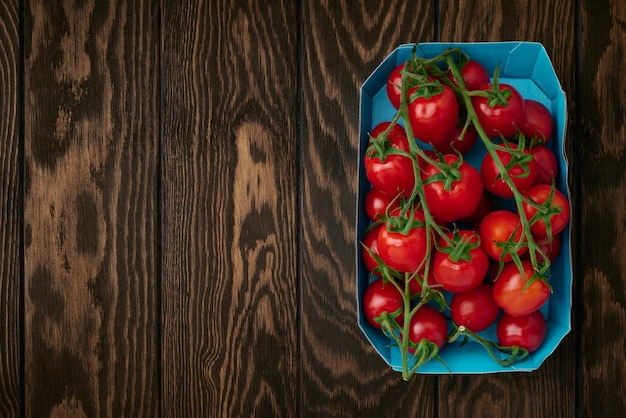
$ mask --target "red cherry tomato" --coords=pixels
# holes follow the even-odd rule
[[[548,146],[541,145],[532,147],[530,151],[537,166],[537,174],[534,181],[534,184],[546,184],[551,185],[558,175],[558,165],[556,156]]]
[[[378,264],[374,258],[370,254],[367,250],[366,247],[370,249],[374,254],[378,255],[378,245],[377,240],[379,232],[383,225],[380,225],[373,228],[366,233],[363,239],[361,251],[362,257],[363,262],[366,268],[369,272],[373,272],[376,267],[378,267]]]
[[[523,155],[524,161],[520,160],[516,160],[517,162],[511,163],[519,152],[516,144],[510,144],[510,150],[497,149],[496,153],[509,174],[513,183],[519,191],[527,190],[533,184],[537,174],[537,168],[536,164],[528,150],[523,150]],[[513,197],[513,191],[503,179],[493,157],[488,152],[481,162],[480,172],[483,183],[486,190],[500,197],[507,198]],[[510,163],[513,166],[509,167]]]
[[[499,89],[501,92],[507,90],[511,92],[506,105],[497,104],[491,108],[489,105],[489,99],[485,97],[475,96],[471,98],[473,106],[482,127],[489,137],[497,138],[501,136],[507,138],[512,137],[517,132],[523,121],[524,107],[524,102],[522,97],[518,91],[513,87],[507,84],[499,84]],[[492,84],[488,84],[478,89],[485,91],[493,89]]]
[[[494,300],[508,314],[514,316],[522,316],[532,312],[538,309],[548,300],[550,293],[550,289],[542,280],[533,278],[533,281],[527,287],[527,283],[535,273],[531,263],[526,260],[522,260],[523,273],[520,271],[515,263],[510,263],[505,266],[495,282],[493,289]]]
[[[473,126],[469,126],[462,138],[461,135],[464,127],[456,126],[452,131],[448,138],[435,148],[442,154],[454,154],[459,153],[463,155],[470,151],[476,142],[478,135],[476,130]]]
[[[419,277],[416,275],[411,276],[409,284],[409,287],[411,295],[417,295],[421,294],[422,290],[421,280],[423,280],[423,274],[420,274]],[[427,279],[427,284],[429,288],[436,287],[440,287],[440,286],[433,277],[432,270],[430,267],[429,272]]]
[[[470,60],[462,67],[460,69],[465,85],[468,90],[477,90],[490,82],[489,75],[484,67],[478,61]],[[458,85],[454,76],[451,71],[447,71],[447,75],[454,84]]]
[[[442,222],[450,222],[471,215],[477,207],[483,194],[483,185],[480,175],[476,169],[464,160],[459,165],[459,159],[457,155],[447,154],[443,156],[447,166],[458,167],[454,170],[458,177],[455,181],[441,178],[436,180],[437,176],[443,175],[440,168],[430,164],[426,164],[421,175],[424,182],[424,195],[429,209],[433,217]],[[448,172],[447,176],[452,178],[452,172]]]
[[[412,160],[408,156],[391,154],[382,156],[375,148],[370,147],[367,152],[364,159],[364,164],[366,176],[372,186],[388,196],[395,197],[400,193],[405,197],[409,197],[415,185],[415,179]],[[394,125],[383,147],[383,154],[387,149],[395,148],[410,153],[409,143],[403,128],[398,125]],[[377,138],[389,125],[388,121],[375,127],[371,134],[372,138]]]
[[[471,223],[482,220],[487,214],[493,210],[493,205],[491,200],[488,194],[484,193],[483,194],[480,201],[477,207],[472,214],[466,217],[458,219],[460,222]],[[480,228],[471,228],[477,230]]]
[[[367,193],[365,197],[365,210],[369,219],[375,221],[381,218],[393,210],[399,207],[401,203],[399,199],[395,199],[390,196],[385,194],[376,188],[372,188]]]
[[[384,224],[379,233],[377,240],[379,255],[381,259],[388,266],[400,272],[413,272],[417,271],[419,267],[423,265],[428,246],[426,228],[423,223],[425,219],[423,211],[419,210],[414,210],[414,224],[409,230],[407,234],[389,229],[389,224]],[[407,220],[408,216],[404,219]]]
[[[397,109],[399,109],[401,102],[402,72],[406,64],[401,63],[391,72],[388,78],[386,86],[386,90],[389,100],[393,106]],[[415,79],[410,78],[407,79],[408,85],[406,91],[409,91],[418,84]],[[434,77],[430,77],[431,81],[435,79]],[[409,65],[409,69],[411,68]]]
[[[550,214],[543,217],[532,223],[530,228],[532,233],[538,236],[548,236],[547,224],[550,225],[552,234],[558,234],[567,226],[570,216],[570,206],[567,199],[558,189],[554,189],[552,200],[550,204]],[[542,205],[546,203],[552,191],[552,186],[541,184],[533,186],[524,193],[526,197],[530,198],[534,202]],[[526,218],[530,221],[537,212],[535,208],[527,202],[523,202],[523,207]]]
[[[476,287],[466,291],[455,293],[452,297],[450,304],[450,311],[453,321],[459,326],[464,326],[471,331],[475,332],[479,332],[489,327],[496,319],[500,311],[500,307],[495,303],[491,286],[481,283]]]
[[[402,75],[401,73],[405,65],[404,63],[399,65],[391,72],[386,85],[386,89],[388,97],[392,105],[397,109],[399,109],[401,101],[401,95]]]
[[[546,255],[550,263],[554,262],[558,256],[560,252],[562,243],[562,239],[561,234],[553,234],[551,242],[547,237],[533,236],[534,241],[539,247],[541,253],[537,253],[537,259],[541,264],[545,259],[542,254]],[[522,257],[525,259],[530,259],[530,255],[528,252]]]
[[[382,133],[388,129],[392,122],[381,122],[375,126],[369,136],[376,138]],[[406,137],[406,133],[404,129],[401,125],[394,124],[389,133],[388,137],[395,136]]]
[[[459,105],[454,91],[446,85],[442,85],[443,91],[430,97],[418,97],[411,100],[411,95],[415,92],[417,88],[413,88],[409,93],[408,116],[413,135],[426,144],[432,144],[435,148],[446,141],[457,124],[459,117]]]
[[[362,305],[363,312],[368,322],[375,328],[381,329],[381,323],[374,319],[379,316],[384,312],[392,314],[403,308],[403,300],[402,293],[391,283],[384,283],[382,279],[377,279],[370,284],[365,291],[363,296]],[[396,317],[396,322],[401,326],[403,322],[403,315],[401,314]]]
[[[418,343],[424,338],[441,348],[445,345],[448,331],[447,321],[441,312],[430,306],[424,305],[417,310],[411,319],[409,326],[409,337],[411,342]]]
[[[535,144],[543,144],[547,142],[552,138],[553,124],[552,116],[549,110],[541,103],[537,101],[529,99],[524,99],[524,114],[523,121],[520,127],[521,132]]]
[[[501,316],[496,327],[496,332],[500,345],[509,347],[518,346],[527,350],[531,353],[537,350],[541,345],[545,338],[547,327],[545,319],[540,311],[535,311],[526,315],[516,317],[505,313]]]
[[[480,246],[478,234],[468,230],[462,230],[455,232],[451,232],[447,234],[448,238],[454,243],[451,245],[441,237],[438,241],[438,249],[434,252],[433,259],[433,275],[436,281],[446,290],[453,292],[462,292],[473,288],[479,285],[484,279],[489,268],[489,259]],[[465,251],[458,260],[453,259],[455,251],[461,245],[470,245],[474,248],[464,250]]]
[[[482,247],[486,254],[496,261],[500,260],[503,250],[502,244],[507,243],[513,236],[513,243],[519,243],[522,239],[522,228],[520,219],[518,215],[512,212],[505,210],[496,210],[487,214],[480,223],[479,233]],[[527,247],[522,246],[517,253],[520,256],[527,251]],[[505,255],[503,260],[506,262],[512,261],[511,253]]]

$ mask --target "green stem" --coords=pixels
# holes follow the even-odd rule
[[[454,324],[453,332],[448,338],[448,343],[452,343],[462,336],[470,338],[484,347],[492,359],[500,365],[504,367],[507,367],[514,363],[522,360],[528,356],[529,352],[525,349],[518,346],[509,347],[500,345],[492,341],[488,340],[469,330],[464,326],[458,326]],[[508,356],[507,358],[503,359],[496,355],[495,350]]]

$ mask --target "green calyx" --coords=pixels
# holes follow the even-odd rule
[[[459,263],[461,261],[471,261],[472,259],[471,251],[480,247],[481,243],[480,238],[476,235],[471,235],[463,234],[462,236],[456,228],[452,234],[452,238],[446,241],[447,245],[437,248],[437,250],[448,255],[448,258],[455,263]]]

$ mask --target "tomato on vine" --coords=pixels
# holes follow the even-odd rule
[[[533,184],[546,184],[551,185],[558,175],[558,165],[556,156],[551,149],[544,145],[534,146],[529,150],[537,167],[537,173]]]
[[[378,245],[377,241],[379,232],[383,225],[378,225],[367,232],[363,238],[362,242],[361,253],[363,262],[366,268],[369,272],[373,272],[379,266],[377,261],[375,259],[370,253],[370,251],[376,255],[378,255]]]
[[[459,118],[459,105],[454,92],[451,88],[446,85],[442,84],[438,81],[430,82],[435,86],[424,86],[414,87],[409,91],[408,116],[413,135],[418,139],[424,143],[429,144],[436,148],[446,141],[456,126]]]
[[[399,208],[402,202],[398,199],[388,195],[375,188],[371,188],[367,193],[365,197],[365,210],[367,215],[370,220],[375,221],[383,218],[387,212]]]
[[[483,65],[474,60],[468,60],[460,69],[461,74],[465,85],[468,90],[477,90],[486,85],[490,82],[489,75]],[[447,75],[450,80],[456,85],[458,86],[456,79],[450,70],[448,70]]]
[[[479,90],[485,92],[495,92],[491,95],[484,96],[480,95],[472,95],[471,100],[479,122],[487,135],[492,138],[509,138],[516,134],[523,121],[524,111],[524,102],[520,93],[512,86],[508,84],[499,84],[497,89],[494,84],[488,84],[481,87]]]
[[[533,235],[533,239],[539,250],[536,254],[537,260],[539,263],[543,263],[546,261],[546,257],[549,262],[552,263],[556,260],[560,252],[562,243],[562,238],[561,234],[553,234],[551,238]],[[527,253],[523,255],[523,258],[529,260],[530,258],[528,251]]]
[[[480,283],[479,285],[471,289],[461,292],[455,293],[450,302],[450,311],[453,321],[459,326],[464,326],[472,332],[480,332],[487,328],[496,321],[497,317],[500,312],[500,308],[496,303],[493,297],[492,287],[484,283]]]
[[[428,276],[424,279],[424,272],[410,276],[409,280],[409,286],[410,292],[412,296],[419,295],[422,293],[424,280],[429,288],[433,288],[439,286],[432,273],[432,268],[430,268],[428,272]]]
[[[449,232],[446,239],[439,237],[438,246],[433,256],[433,275],[436,281],[446,290],[453,292],[462,292],[478,286],[484,280],[489,268],[489,259],[481,247],[479,237],[475,232],[467,230]]]
[[[522,271],[515,263],[510,263],[505,266],[495,282],[493,289],[493,295],[496,302],[507,314],[514,316],[522,316],[530,313],[540,308],[548,299],[550,294],[550,287],[545,283],[543,278],[538,278],[532,265],[529,261],[521,260]]]
[[[523,231],[520,218],[518,214],[503,209],[491,211],[484,217],[480,223],[479,232],[482,247],[487,255],[496,261],[501,261],[508,262],[513,260],[512,254],[522,255],[528,250],[524,243]]]
[[[536,351],[544,341],[547,329],[546,321],[541,312],[537,310],[522,316],[513,316],[506,313],[502,315],[497,324],[496,329],[497,337],[501,345],[509,347],[518,346],[532,352]]]
[[[469,126],[467,130],[463,133],[463,126],[456,126],[451,132],[447,139],[436,146],[436,149],[442,154],[455,154],[459,153],[463,155],[468,153],[476,143],[478,136],[476,129],[472,126]]]
[[[520,191],[526,190],[534,183],[537,173],[537,167],[531,153],[527,150],[523,149],[519,149],[517,144],[509,144],[505,147],[500,147],[495,150],[497,156],[506,170],[516,188]],[[480,168],[480,172],[484,187],[488,191],[500,197],[509,198],[514,196],[513,191],[509,185],[502,176],[499,168],[493,156],[488,153],[483,159]]]
[[[370,145],[367,150],[364,159],[364,164],[366,176],[372,186],[388,196],[395,197],[400,194],[405,197],[409,197],[415,185],[415,176],[413,168],[413,160],[407,155],[398,154],[393,151],[398,150],[410,154],[410,146],[404,129],[399,125],[395,124],[386,137],[381,135],[389,126],[390,122],[384,122],[375,127],[371,134]]]
[[[479,222],[490,212],[495,209],[494,208],[492,201],[490,197],[487,193],[483,193],[481,199],[473,213],[466,217],[463,217],[459,219],[460,222],[469,223]],[[479,228],[474,227],[473,230],[478,230]]]
[[[530,141],[533,144],[541,145],[547,142],[552,138],[553,124],[552,116],[549,110],[541,103],[537,101],[529,99],[524,99],[524,113],[522,122],[520,126],[521,131]]]
[[[381,329],[381,322],[376,320],[385,312],[394,318],[400,326],[403,322],[403,316],[401,312],[404,306],[402,293],[390,282],[385,283],[382,279],[378,279],[369,284],[364,293],[362,300],[362,306],[363,312],[368,322],[375,328]]]
[[[448,332],[448,324],[443,314],[436,309],[428,305],[422,305],[411,318],[409,325],[409,338],[412,343],[417,344],[424,339],[436,345],[439,349],[445,345]],[[408,349],[412,352],[414,350]]]
[[[443,222],[451,222],[472,214],[478,206],[483,194],[483,185],[480,175],[476,169],[468,163],[459,159],[457,155],[447,154],[442,156],[437,165],[426,164],[421,175],[424,185],[423,189],[426,202],[432,216],[436,219]]]
[[[386,90],[388,98],[392,105],[397,109],[399,109],[401,101],[402,72],[405,66],[403,63],[394,68],[394,69],[390,74],[387,81],[386,86]]]
[[[525,196],[532,202],[541,206],[545,213],[538,215],[538,209],[532,204],[526,201],[523,202],[524,213],[531,223],[530,228],[531,232],[536,235],[545,237],[560,233],[568,224],[570,216],[570,207],[569,202],[565,196],[557,189],[549,185],[540,184],[532,187],[525,192]]]
[[[411,209],[408,214],[400,215],[398,210],[394,211],[391,218],[383,226],[378,234],[377,243],[379,255],[382,261],[388,266],[400,272],[407,272],[412,273],[424,267],[427,252],[432,247],[432,243],[428,244],[424,212],[420,209]]]

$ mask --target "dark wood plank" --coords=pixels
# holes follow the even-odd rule
[[[19,96],[20,78],[19,1],[5,1],[0,4],[0,116],[0,184],[0,256],[0,416],[21,416],[21,391],[22,383],[20,370],[21,352],[21,285],[22,221],[22,192],[23,182],[22,173],[20,137],[21,104]]]
[[[342,0],[338,2],[303,1],[302,20],[303,56],[301,81],[303,100],[301,113],[302,127],[301,157],[302,161],[302,336],[301,345],[302,367],[302,413],[306,416],[435,416],[435,377],[417,375],[408,383],[403,381],[400,374],[392,371],[373,349],[359,328],[357,322],[355,255],[354,250],[359,114],[359,90],[363,82],[382,60],[400,44],[418,41],[431,41],[434,33],[435,11],[434,2],[417,2],[391,1],[379,2]]]
[[[25,4],[25,154],[27,177],[25,187],[25,349],[26,416],[108,416],[159,416],[158,280],[157,223],[158,104],[159,44],[158,11],[151,2],[61,2],[32,1]]]
[[[297,416],[299,387],[298,313],[297,126],[297,11],[295,2],[256,3],[228,0],[200,2],[164,1],[163,6],[163,137],[162,141],[163,275],[163,413],[169,417]]]
[[[568,98],[568,109],[570,116],[570,127],[568,133],[568,153],[573,173],[575,162],[572,145],[581,137],[571,128],[571,120],[576,111],[573,101],[575,89],[575,1],[549,2],[530,0],[519,2],[466,1],[451,1],[443,0],[440,4],[440,37],[442,41],[457,41],[461,42],[519,40],[540,42],[545,46]],[[575,332],[574,329],[537,371],[530,373],[510,373],[493,375],[440,377],[439,416],[472,417],[476,416],[509,417],[574,416],[576,376],[575,365]],[[570,186],[575,180],[570,176]]]
[[[582,226],[580,240],[584,252],[579,253],[580,279],[582,283],[580,287],[581,329],[580,336],[580,416],[622,417],[626,412],[626,338],[623,331],[626,327],[626,232],[626,200],[624,192],[626,177],[624,166],[626,143],[626,91],[622,69],[626,60],[626,4],[619,0],[595,2],[586,0],[581,2],[580,54],[578,63],[580,74],[577,100],[580,106],[578,129],[580,140],[577,144],[578,160],[584,163],[584,170],[579,179],[579,202]]]

